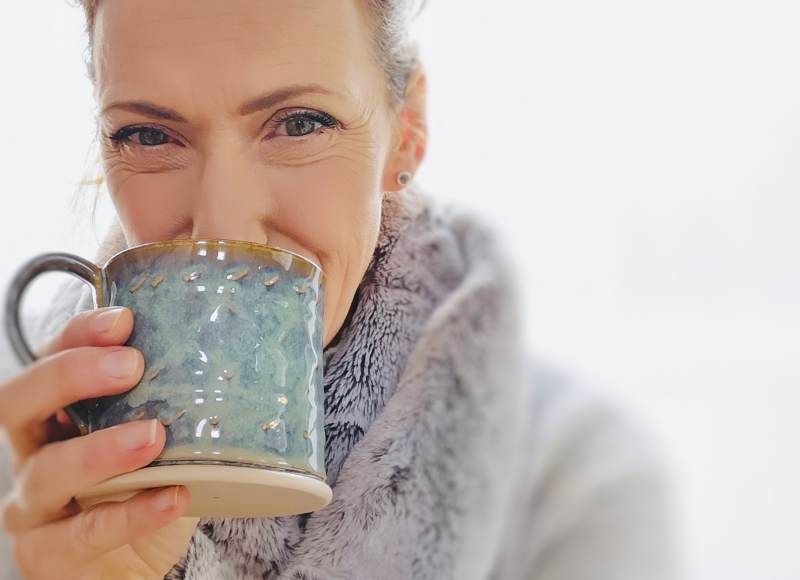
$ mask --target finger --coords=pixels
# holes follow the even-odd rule
[[[109,501],[94,505],[78,514],[38,527],[19,536],[16,542],[16,557],[22,570],[26,570],[31,577],[60,578],[67,576],[107,553],[156,531],[180,516],[189,504],[189,490],[184,486],[170,486],[146,490],[122,502]],[[42,546],[47,546],[47,558],[42,557]],[[158,509],[166,505],[166,510]]]
[[[79,435],[80,431],[72,420],[63,409],[59,409],[54,415],[48,418],[48,435],[44,441],[58,441]]]
[[[62,409],[58,409],[56,413],[56,418],[58,422],[62,425],[67,426],[74,425],[68,414]]]
[[[67,320],[65,324],[36,351],[37,357],[41,358],[60,351],[81,346],[106,346],[124,343],[129,337],[133,327],[134,320],[132,311],[128,308],[116,306],[78,312]]]
[[[7,382],[0,385],[0,425],[10,431],[17,430],[33,422],[42,422],[54,414],[56,410],[77,401],[127,391],[140,380],[144,367],[144,359],[142,353],[134,347],[120,346],[97,347],[93,346],[83,346],[61,351],[38,360],[29,365]]]
[[[62,517],[64,508],[73,497],[100,482],[117,475],[135,470],[152,462],[160,452],[166,440],[166,430],[157,419],[132,421],[93,432],[87,435],[45,445],[29,458],[17,478],[14,490],[2,507],[2,524],[9,532],[20,533]]]

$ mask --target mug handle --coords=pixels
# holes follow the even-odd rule
[[[5,305],[5,328],[11,346],[22,364],[27,365],[39,359],[31,349],[21,330],[20,321],[20,309],[22,296],[29,283],[40,274],[53,271],[66,272],[78,277],[93,289],[94,308],[106,305],[106,297],[103,270],[93,262],[74,254],[57,252],[36,256],[21,266],[8,287]],[[80,402],[65,405],[64,409],[83,435],[89,433],[89,412]]]

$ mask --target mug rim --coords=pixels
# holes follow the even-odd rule
[[[157,247],[184,246],[206,245],[217,246],[227,245],[244,247],[249,249],[270,250],[289,254],[301,260],[319,271],[323,278],[327,278],[326,274],[322,267],[313,260],[294,251],[273,245],[247,241],[223,238],[178,238],[180,239],[160,240],[139,244],[124,249],[114,254],[107,259],[104,267],[109,265],[112,261],[126,253],[136,250],[153,248]]]

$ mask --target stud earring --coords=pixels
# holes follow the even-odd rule
[[[403,186],[407,184],[411,179],[412,175],[410,172],[406,171],[401,171],[397,176],[397,183]]]

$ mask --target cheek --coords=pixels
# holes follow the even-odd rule
[[[373,253],[380,225],[382,196],[379,188],[380,174],[376,166],[369,163],[333,158],[306,167],[278,173],[270,183],[280,198],[280,215],[277,227],[317,255],[326,274],[325,310],[325,339],[330,341],[344,320]]]
[[[107,182],[113,203],[129,242],[132,245],[165,239],[176,233],[186,219],[186,209],[191,203],[191,187],[186,183],[187,179],[181,172],[158,174],[147,174],[116,171],[107,174]]]
[[[326,159],[308,166],[277,170],[270,176],[270,189],[278,197],[279,220],[275,225],[288,235],[295,237],[299,242],[315,251],[321,258],[337,256],[342,259],[356,251],[357,256],[349,256],[348,260],[361,260],[363,253],[372,249],[363,246],[368,244],[380,213],[380,173],[377,162],[367,157],[345,158],[340,156]]]

